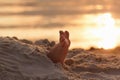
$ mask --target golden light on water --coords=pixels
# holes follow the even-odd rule
[[[113,11],[117,11],[117,10],[118,4],[113,3],[113,1],[103,1],[103,5],[102,2],[97,1],[91,2],[87,1],[80,1],[79,3],[74,1],[68,1],[70,2],[62,1],[63,2],[57,1],[51,2],[47,0],[41,2],[38,0],[9,0],[0,0],[1,1],[1,5],[0,12],[1,12],[0,17],[0,36],[11,36],[9,37],[15,36],[21,39],[26,39],[35,41],[35,40],[47,38],[47,39],[56,41],[57,43],[59,40],[59,30],[68,30],[70,33],[70,39],[72,43],[70,47],[73,48],[82,48],[87,49],[93,46],[94,47],[108,49],[115,48],[115,47],[120,45],[120,27],[118,27],[120,22],[118,11],[115,15]],[[112,12],[110,13],[103,13],[103,11],[110,11]],[[116,18],[114,19],[111,13],[114,15]],[[117,5],[115,8],[114,4]],[[119,7],[118,10],[119,12]]]
[[[101,41],[100,39],[100,42],[98,42],[98,47],[100,48],[109,49],[113,48],[117,46],[117,36],[118,32],[116,27],[115,26],[115,20],[113,19],[111,14],[110,13],[106,13],[97,17],[97,24],[101,26],[102,27],[98,29],[96,33],[98,33],[94,35],[98,35],[96,36],[100,37]]]
[[[0,35],[3,36],[15,36],[19,38],[33,40],[33,41],[35,40],[47,38],[47,39],[56,41],[57,43],[59,40],[59,33],[58,35],[59,30],[68,30],[70,33],[70,39],[72,43],[70,47],[71,48],[83,48],[87,49],[91,47],[91,46],[100,48],[109,49],[114,48],[119,45],[120,41],[119,42],[120,36],[120,28],[115,25],[115,21],[111,14],[109,13],[105,13],[101,14],[87,14],[80,16],[76,16],[76,18],[72,19],[72,17],[66,18],[64,19],[67,19],[63,22],[68,21],[75,24],[81,24],[77,26],[72,26],[66,25],[65,27],[47,28],[35,28],[31,26],[29,29],[24,27],[29,27],[29,25],[33,25],[38,23],[40,22],[42,23],[43,17],[37,16],[30,17],[24,16],[14,16],[1,17],[2,20],[0,22],[1,25],[14,25],[29,24],[23,27],[15,28],[6,28],[0,29]],[[61,18],[59,19],[58,17],[57,21],[62,23]],[[6,24],[5,22],[8,22],[9,19],[9,23]],[[45,21],[43,21],[44,24],[46,20]]]

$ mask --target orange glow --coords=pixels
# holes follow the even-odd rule
[[[59,23],[63,23],[61,22],[67,23],[67,21],[71,23],[72,24],[78,24],[76,25],[67,25],[66,23],[64,27],[60,27],[52,28],[52,29],[48,27],[46,28],[39,26],[39,24],[45,24],[50,22],[43,19],[45,18],[41,16],[1,16],[0,26],[1,25],[3,25],[4,28],[2,29],[1,27],[0,31],[0,35],[3,36],[15,36],[19,38],[23,38],[31,40],[35,40],[47,38],[50,40],[53,40],[57,42],[59,41],[58,39],[59,36],[58,31],[61,30],[68,30],[70,33],[70,39],[72,43],[70,47],[71,48],[83,48],[87,49],[91,47],[91,46],[100,48],[109,49],[113,48],[119,45],[120,41],[119,42],[120,36],[120,28],[115,25],[115,21],[110,13],[107,13],[103,14],[94,14],[90,15],[88,14],[80,16],[75,16],[75,18],[66,16],[64,18],[60,18],[58,17],[54,19],[50,20],[54,22],[55,21]],[[10,25],[16,25],[16,28],[7,28],[8,26],[12,26]],[[34,28],[34,24],[35,26],[37,23],[39,28]],[[25,26],[23,25],[26,24]]]
[[[102,26],[102,28],[99,28],[95,34],[97,36],[100,38],[100,42],[98,42],[98,47],[100,48],[109,49],[113,48],[117,46],[117,32],[118,32],[116,27],[114,26],[115,24],[115,22],[110,13],[106,13],[97,17],[97,22],[98,26]]]

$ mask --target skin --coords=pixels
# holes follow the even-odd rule
[[[63,64],[64,62],[64,60],[68,52],[68,48],[69,48],[71,41],[70,43],[69,36],[69,32],[67,31],[59,31],[60,36],[59,39],[59,43],[54,46],[47,55],[54,63],[59,63]]]

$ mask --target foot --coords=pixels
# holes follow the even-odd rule
[[[60,31],[59,34],[60,34],[59,43],[53,47],[47,55],[54,63],[62,63],[62,65],[67,54],[69,46],[70,46],[69,33],[68,31],[62,32],[64,31]]]

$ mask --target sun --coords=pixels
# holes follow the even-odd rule
[[[110,49],[116,47],[117,39],[117,30],[115,26],[115,21],[113,17],[112,19],[112,15],[110,13],[106,13],[98,16],[96,21],[97,21],[98,26],[100,26],[100,27],[96,33],[97,36],[100,37],[100,41],[98,42],[98,46],[99,48]]]

